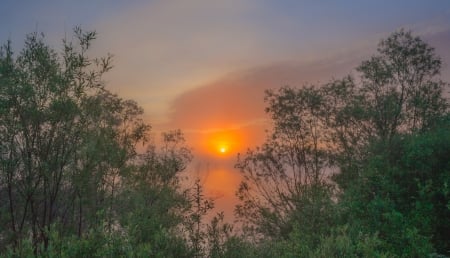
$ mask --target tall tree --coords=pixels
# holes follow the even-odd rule
[[[320,242],[335,237],[330,229],[338,219],[333,208],[339,208],[344,228],[349,228],[350,237],[360,238],[360,231],[367,233],[371,242],[384,253],[402,257],[429,255],[434,250],[445,251],[443,232],[435,227],[437,221],[448,222],[438,217],[448,213],[447,175],[448,158],[440,159],[445,155],[442,146],[448,147],[444,136],[442,144],[432,141],[448,127],[442,121],[448,119],[448,100],[443,95],[443,89],[449,85],[439,79],[441,60],[426,42],[401,29],[380,42],[377,53],[357,68],[360,76],[356,79],[350,76],[315,87],[307,86],[300,88],[283,87],[276,92],[267,91],[268,111],[273,121],[272,132],[263,145],[239,157],[236,166],[243,172],[244,179],[237,194],[242,202],[236,208],[237,215],[263,239],[297,239],[310,248],[322,248],[328,244]],[[338,191],[334,194],[331,180],[326,177],[332,174]],[[418,154],[418,150],[423,149],[427,154]],[[430,152],[437,156],[431,159]],[[398,245],[404,245],[404,249],[399,249]],[[413,159],[422,160],[418,164]]]
[[[195,250],[190,250],[181,228],[190,205],[189,199],[185,189],[181,187],[181,175],[192,158],[191,150],[185,144],[184,138],[179,129],[163,134],[162,146],[159,148],[153,144],[148,145],[146,152],[139,155],[130,170],[128,176],[123,178],[123,185],[119,198],[122,207],[116,209],[120,216],[120,224],[128,233],[135,249],[149,247],[146,256],[177,257],[191,257],[195,254]]]
[[[371,155],[365,147],[372,141],[382,141],[386,143],[386,148],[390,148],[389,141],[400,134],[426,131],[433,127],[448,110],[448,102],[443,95],[443,90],[449,84],[440,80],[441,60],[435,53],[434,49],[421,39],[413,36],[410,32],[401,30],[393,33],[387,38],[380,41],[376,54],[361,64],[357,69],[360,73],[359,84],[355,83],[354,79],[348,78],[334,81],[325,87],[328,96],[329,123],[332,128],[333,144],[336,148],[336,157],[341,168],[341,173],[335,178],[341,187],[345,189],[352,179],[357,177],[365,158]]]
[[[304,227],[317,232],[323,229],[326,222],[324,215],[331,206],[329,196],[331,189],[326,180],[327,176],[326,170],[328,166],[327,153],[325,142],[326,125],[323,116],[323,96],[320,90],[313,87],[307,87],[300,89],[294,89],[286,87],[276,92],[270,91],[266,92],[266,100],[269,105],[266,111],[271,115],[273,123],[273,131],[264,144],[255,150],[249,150],[245,155],[239,156],[236,166],[243,173],[244,179],[237,194],[242,203],[236,207],[237,216],[242,218],[248,228],[257,230],[251,234],[260,234],[277,238],[286,238],[292,229],[293,221],[301,222]]]
[[[110,69],[111,55],[104,58],[89,58],[87,54],[96,33],[83,31],[79,28],[74,28],[75,43],[64,40],[62,53],[57,52],[45,44],[43,35],[34,33],[27,36],[24,50],[15,58],[9,42],[0,51],[0,136],[1,146],[0,195],[2,199],[2,224],[7,226],[0,231],[2,241],[16,245],[31,234],[36,252],[41,243],[48,245],[50,227],[57,224],[64,228],[63,232],[76,232],[80,235],[89,225],[89,221],[98,211],[100,207],[92,207],[109,198],[112,208],[118,177],[131,157],[135,155],[134,144],[145,139],[145,133],[149,128],[138,118],[142,111],[134,102],[124,101],[103,88],[102,75]],[[110,215],[112,209],[106,209]]]
[[[357,69],[361,74],[362,83],[361,92],[365,98],[370,120],[378,136],[388,138],[399,132],[408,132],[426,129],[436,122],[448,106],[442,96],[442,90],[445,84],[437,78],[441,69],[441,59],[435,54],[434,49],[420,38],[412,36],[411,32],[401,30],[394,33],[379,43],[378,54],[363,62]]]

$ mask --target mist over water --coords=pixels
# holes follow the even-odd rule
[[[230,155],[229,157],[209,158],[195,159],[188,168],[186,172],[187,180],[188,183],[186,187],[192,186],[197,178],[199,179],[203,189],[204,197],[214,201],[214,208],[210,210],[206,217],[206,221],[210,221],[218,212],[223,212],[225,216],[225,221],[229,223],[233,223],[235,219],[234,216],[234,206],[238,203],[238,199],[235,194],[242,179],[240,172],[233,166],[236,161],[236,155]]]

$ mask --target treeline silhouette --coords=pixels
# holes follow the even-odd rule
[[[96,33],[76,27],[71,41],[63,40],[61,49],[56,50],[47,45],[43,34],[33,33],[27,36],[22,51],[15,55],[9,40],[0,50],[0,256],[9,257],[445,257],[450,255],[450,120],[448,95],[449,84],[438,79],[443,61],[428,44],[408,31],[400,30],[380,41],[376,54],[356,67],[357,75],[331,80],[325,84],[283,88],[266,91],[267,112],[272,118],[272,128],[263,145],[238,156],[236,165],[244,179],[236,193],[240,201],[234,212],[242,230],[226,222],[222,212],[207,222],[205,216],[214,206],[214,202],[205,195],[199,180],[191,187],[182,184],[181,173],[193,158],[180,130],[164,133],[160,144],[155,144],[149,136],[150,128],[142,119],[143,111],[135,101],[123,99],[107,90],[102,79],[102,75],[110,70],[112,57],[91,58],[88,54]],[[146,151],[138,152],[138,146],[147,145]]]

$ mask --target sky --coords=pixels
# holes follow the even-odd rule
[[[237,154],[262,143],[271,124],[264,111],[264,90],[287,86],[324,83],[332,79],[355,73],[354,67],[373,54],[380,39],[401,28],[410,30],[430,43],[443,60],[442,78],[450,82],[450,1],[446,0],[372,0],[273,1],[263,0],[181,0],[177,1],[63,0],[0,0],[0,41],[12,40],[14,49],[20,50],[26,34],[35,31],[44,32],[48,43],[58,50],[62,38],[71,37],[72,27],[80,25],[83,29],[98,31],[98,37],[93,46],[91,56],[103,56],[108,53],[114,54],[114,68],[105,78],[108,89],[124,98],[136,100],[144,109],[146,121],[152,125],[155,134],[172,129],[181,129],[185,134],[188,145],[192,147],[196,157],[189,173],[201,176],[207,192],[215,196],[218,207],[230,213],[235,202],[234,193],[240,180],[239,173],[233,169]]]

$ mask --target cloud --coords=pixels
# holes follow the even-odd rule
[[[252,121],[257,122],[265,118],[264,111],[264,90],[278,88],[282,86],[301,86],[308,83],[313,84],[330,81],[333,77],[337,78],[349,74],[360,60],[356,57],[344,57],[340,56],[311,63],[299,63],[287,62],[249,69],[231,74],[213,82],[186,92],[177,97],[171,106],[171,111],[169,115],[170,125],[177,125],[190,130],[210,128],[215,126],[219,128],[236,126],[242,124],[247,124]]]

